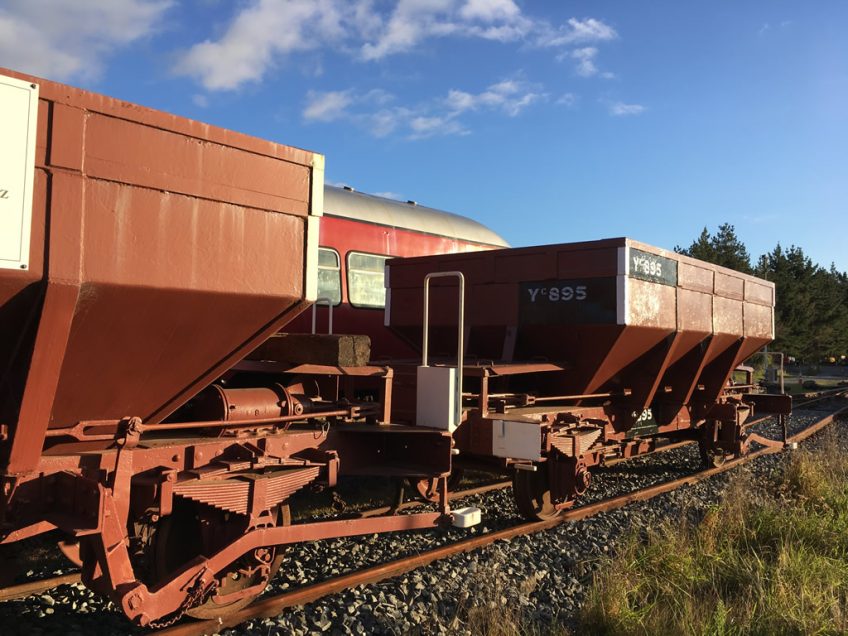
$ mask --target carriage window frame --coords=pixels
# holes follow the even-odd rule
[[[335,271],[336,275],[336,280],[338,288],[338,300],[333,303],[333,307],[339,306],[343,300],[342,278],[341,267],[342,261],[340,253],[335,249],[331,247],[319,246],[318,251],[319,253],[318,264],[317,268],[319,273],[319,287],[320,285],[320,271]],[[335,268],[320,264],[320,254],[322,251],[331,253],[335,256],[336,262],[336,266]],[[317,298],[325,297],[327,296],[322,296],[320,289],[317,292]]]
[[[385,291],[385,262],[393,257],[389,255],[359,251],[349,251],[346,255],[346,263],[347,291],[348,301],[351,306],[358,308],[365,309],[384,310],[386,305],[385,298],[382,305],[369,304],[358,302],[354,302],[355,287],[352,277],[352,272],[363,272],[369,274],[377,274],[377,270],[368,270],[356,269],[351,267],[351,258],[355,256],[364,256],[377,258],[383,260],[383,267],[380,272],[382,279],[383,288]]]

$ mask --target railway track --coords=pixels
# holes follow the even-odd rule
[[[0,588],[0,602],[17,600],[40,594],[63,585],[70,585],[82,582],[80,572],[73,572],[15,585]],[[453,500],[505,489],[511,486],[511,481],[498,481],[450,493],[450,499]],[[387,506],[363,511],[357,516],[375,516],[388,513],[392,508]],[[416,501],[408,501],[401,505],[397,510],[404,510],[427,505],[426,502]]]
[[[779,452],[775,447],[765,447],[750,453],[744,457],[729,461],[723,465],[569,510],[558,518],[545,521],[523,523],[463,540],[409,557],[380,564],[281,594],[267,597],[224,619],[180,624],[155,632],[161,636],[199,636],[213,634],[225,628],[237,626],[251,619],[273,617],[285,609],[314,602],[324,597],[356,586],[377,583],[458,554],[479,549],[499,541],[536,533],[553,528],[564,523],[577,521],[602,513],[618,509],[635,502],[648,500],[686,485],[692,485],[733,469],[764,455]],[[837,416],[848,411],[848,407],[830,413],[803,430],[788,437],[787,443],[799,443],[831,424]],[[485,487],[490,490],[503,484],[493,484]],[[456,497],[468,495],[458,492]]]
[[[10,586],[0,589],[0,601],[7,601],[20,599],[47,591],[61,585],[66,585],[80,582],[80,573],[70,573],[62,575],[16,585]]]
[[[464,540],[407,558],[381,564],[301,588],[295,591],[262,599],[226,620],[183,623],[155,633],[183,636],[213,633],[225,627],[232,627],[253,618],[274,616],[284,609],[313,602],[323,597],[355,586],[382,581],[459,553],[471,551],[501,540],[542,531],[570,521],[577,521],[599,513],[616,509],[633,502],[647,500],[685,485],[702,481],[765,454],[776,452],[773,448],[765,448],[721,466],[621,495],[571,509],[555,520],[520,524]],[[21,599],[46,592],[59,586],[80,583],[80,573],[70,573],[0,589],[0,602]],[[451,493],[452,500],[509,488],[512,481],[498,481]],[[790,437],[787,442],[800,442],[831,423],[836,415],[847,410],[843,408],[822,418],[808,428]],[[795,408],[801,408],[848,392],[844,387],[807,396],[797,402]],[[672,450],[694,443],[688,440],[664,445],[655,452]],[[387,513],[388,506],[364,511],[360,515],[369,516]],[[417,501],[403,503],[400,509],[408,509],[427,504]],[[627,460],[611,460],[607,465],[613,465]]]

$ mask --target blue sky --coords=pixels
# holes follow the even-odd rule
[[[703,228],[732,222],[754,258],[779,243],[800,245],[818,263],[848,271],[848,4],[843,1],[590,2],[510,0],[59,0],[0,0],[0,64],[254,135],[325,153],[328,181],[462,213],[486,223],[516,246],[626,235],[665,248],[689,244]]]

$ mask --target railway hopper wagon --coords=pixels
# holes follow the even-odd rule
[[[451,432],[459,453],[454,466],[496,465],[513,471],[517,505],[528,518],[542,519],[556,516],[590,485],[589,468],[611,458],[629,457],[654,450],[660,438],[698,440],[705,463],[720,463],[730,456],[745,453],[752,442],[771,443],[746,430],[754,413],[787,414],[791,408],[788,396],[754,394],[750,370],[734,379],[736,367],[774,338],[774,283],[623,238],[588,242],[388,261],[386,325],[424,354],[419,365],[396,366],[393,420],[441,427]]]
[[[492,230],[467,217],[427,207],[412,201],[404,202],[358,192],[348,187],[324,186],[324,212],[320,229],[318,265],[318,300],[311,313],[302,314],[285,328],[291,332],[310,332],[312,328],[368,336],[371,340],[371,356],[373,360],[412,358],[418,354],[408,344],[384,326],[385,291],[384,278],[385,263],[389,258],[484,250],[508,246],[505,240]],[[330,316],[324,317],[324,312],[332,312],[333,328],[329,328]]]
[[[317,296],[319,230],[323,206],[323,157],[66,86],[4,70],[0,72],[0,176],[0,538],[3,548],[52,530],[63,534],[66,553],[81,564],[84,584],[109,598],[135,623],[154,626],[186,614],[217,617],[243,606],[260,593],[281,563],[283,545],[298,541],[411,528],[430,528],[453,519],[445,494],[438,511],[410,515],[291,524],[288,499],[300,490],[330,488],[344,474],[444,480],[450,471],[452,440],[447,431],[389,423],[392,369],[368,364],[367,350],[357,366],[317,364],[310,351],[321,350],[320,338],[296,349],[300,354],[241,361],[311,304]],[[380,401],[356,401],[359,383]]]

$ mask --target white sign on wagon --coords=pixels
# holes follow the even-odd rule
[[[13,269],[27,269],[29,265],[30,240],[35,157],[35,143],[38,114],[38,87],[28,82],[0,75],[0,268]]]

